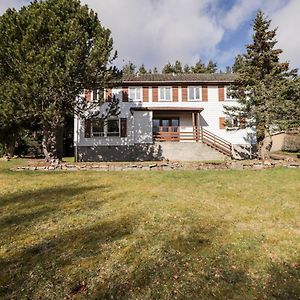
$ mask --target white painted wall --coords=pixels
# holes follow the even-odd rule
[[[78,146],[122,145],[131,145],[135,143],[152,143],[152,111],[131,111],[130,108],[135,107],[177,107],[186,108],[190,107],[203,108],[201,114],[200,123],[202,127],[233,144],[248,144],[255,143],[255,131],[252,129],[228,130],[219,128],[219,117],[225,117],[224,110],[224,105],[237,105],[236,101],[230,100],[220,102],[218,98],[218,88],[215,86],[208,86],[208,102],[199,101],[187,102],[182,102],[182,90],[179,86],[179,102],[152,102],[152,88],[149,89],[149,102],[122,102],[122,88],[116,88],[112,91],[120,101],[120,118],[127,118],[128,138],[110,137],[84,138],[84,122],[75,118],[74,122],[75,134],[76,136],[77,121],[79,125],[78,131],[79,133],[78,139],[74,136],[74,144],[78,142]],[[192,121],[190,112],[183,113],[174,111],[174,115],[178,114],[182,131],[192,131]],[[104,103],[101,108],[101,111],[105,110],[108,104]]]

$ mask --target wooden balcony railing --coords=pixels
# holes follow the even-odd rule
[[[228,156],[232,156],[232,146],[229,142],[206,130],[202,128],[194,128],[193,131],[184,131],[178,126],[160,126],[158,131],[153,132],[153,139],[156,141],[172,141],[176,142],[183,141],[200,141],[211,147]]]

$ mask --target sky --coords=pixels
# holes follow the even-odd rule
[[[272,21],[271,28],[278,27],[277,36],[278,43],[277,47],[283,49],[281,61],[289,61],[292,68],[300,68],[300,0],[81,0],[81,2],[97,12],[103,26],[111,30],[115,48],[118,52],[118,57],[115,63],[119,67],[129,61],[139,66],[144,63],[147,69],[157,67],[161,69],[168,61],[172,63],[179,59],[182,63],[193,65],[200,59],[205,62],[211,59],[216,62],[219,68],[224,70],[227,65],[232,66],[234,58],[237,54],[245,53],[245,45],[251,43],[252,35],[252,23],[258,9],[262,9]],[[9,7],[19,8],[23,5],[28,4],[28,0],[0,0],[0,15]]]

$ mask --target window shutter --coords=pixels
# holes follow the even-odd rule
[[[185,102],[188,100],[187,91],[187,86],[182,86],[182,101]]]
[[[144,87],[146,86],[142,87],[143,93],[143,102],[148,102],[149,100],[149,94],[148,87]]]
[[[90,102],[91,100],[91,95],[92,91],[87,89],[85,89],[84,92],[84,96],[87,102]]]
[[[126,87],[125,86],[122,90],[122,101],[124,102],[128,102],[128,88]]]
[[[112,100],[112,89],[107,89],[106,92],[106,102],[111,102]]]
[[[178,102],[178,86],[173,86],[172,90],[173,88],[173,100],[174,102]]]
[[[90,138],[91,136],[91,119],[85,119],[85,128],[84,126],[85,132],[84,130],[85,134],[85,138]]]
[[[120,123],[120,133],[121,137],[127,137],[127,118],[121,118],[120,121],[121,125]]]
[[[206,86],[202,86],[202,101],[207,102],[208,100],[208,87]]]
[[[153,92],[153,100],[151,101],[156,102],[158,101],[158,88],[156,85],[155,88],[154,86],[152,90]]]
[[[224,86],[218,86],[219,101],[224,101],[225,99],[225,90]]]
[[[219,117],[219,128],[221,129],[225,129],[225,117]]]

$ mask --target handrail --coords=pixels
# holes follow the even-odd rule
[[[158,126],[159,131],[154,133],[153,134],[153,138],[158,141],[179,141],[186,140],[201,141],[207,145],[228,156],[232,156],[232,144],[224,139],[205,129],[201,128],[193,128],[193,131],[181,131],[180,126]],[[167,131],[163,131],[163,129],[167,129]]]
[[[229,156],[232,156],[232,144],[227,141],[224,139],[212,133],[207,130],[202,128],[202,142]]]

